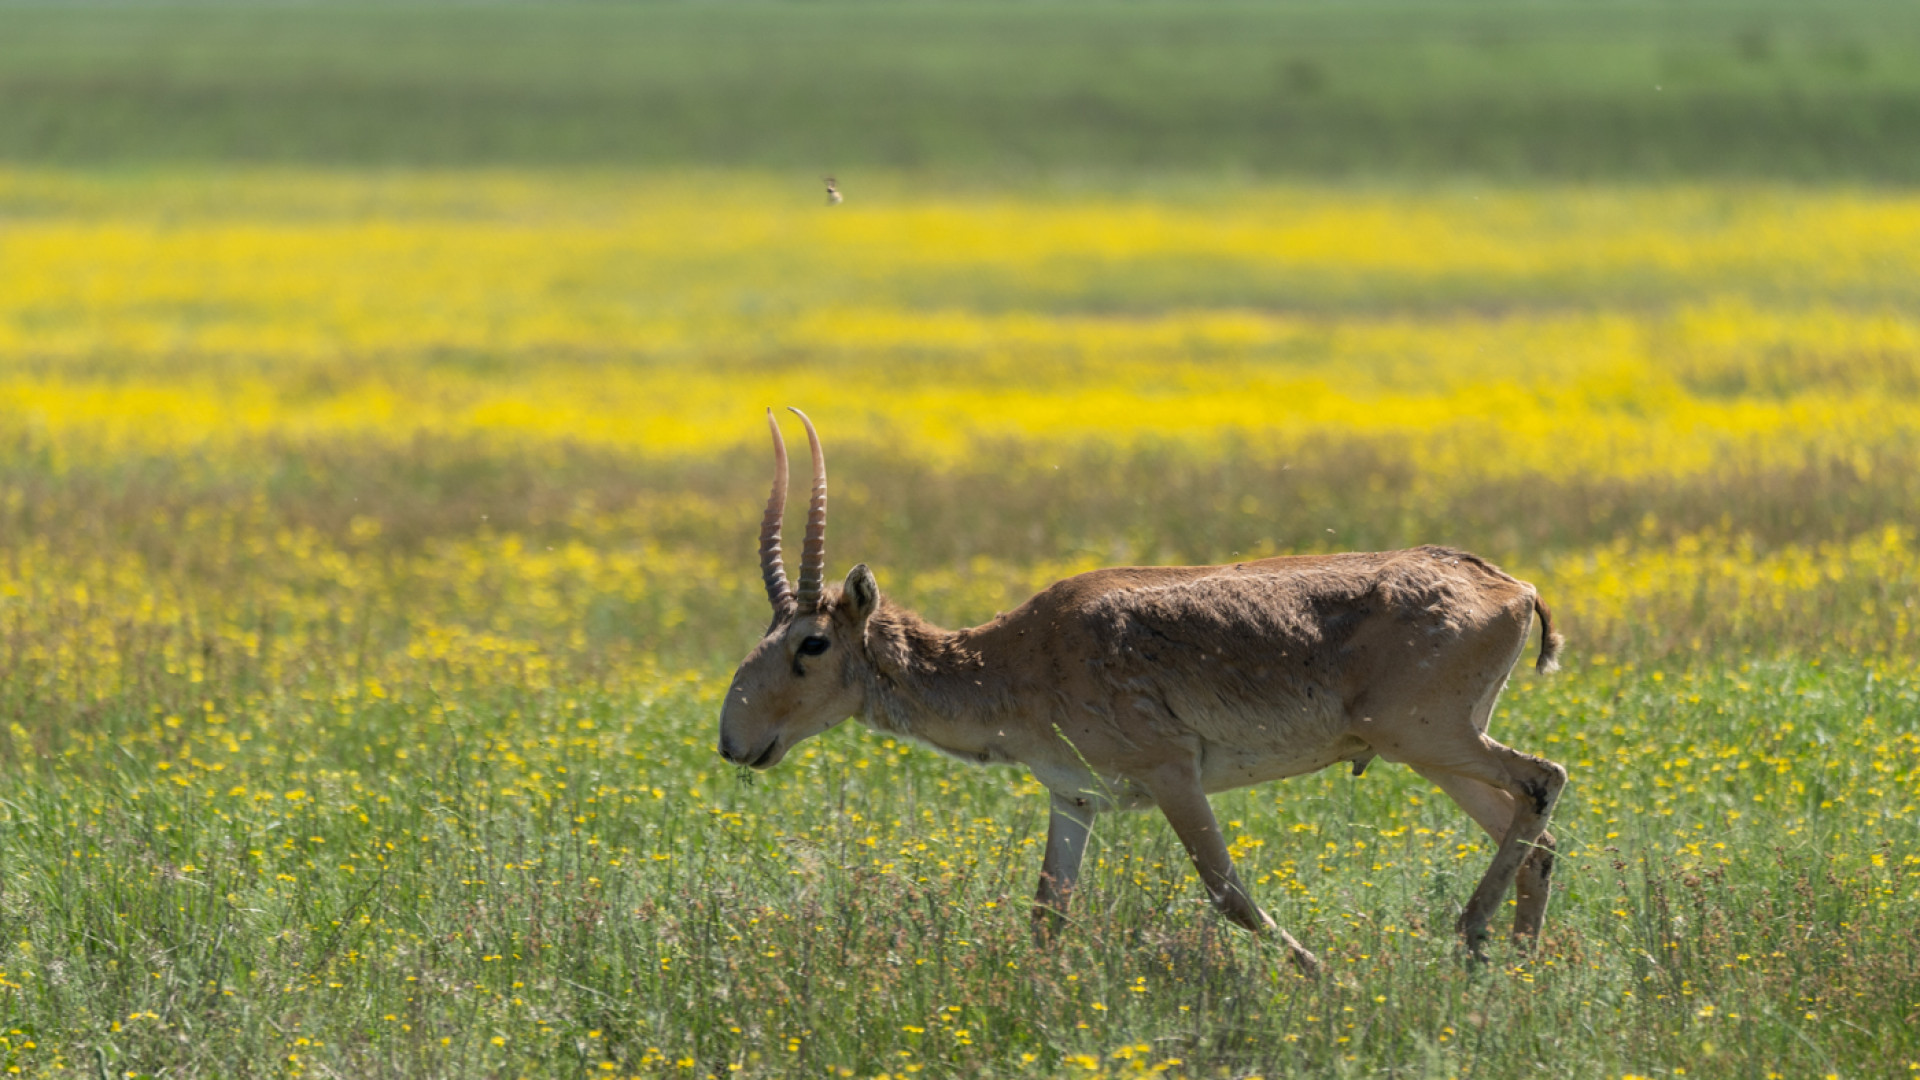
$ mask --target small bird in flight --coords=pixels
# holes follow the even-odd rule
[[[835,178],[831,176],[823,177],[826,188],[827,205],[832,206],[842,204],[843,196],[837,187]]]

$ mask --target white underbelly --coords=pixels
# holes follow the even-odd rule
[[[1214,793],[1318,771],[1345,760],[1364,750],[1364,744],[1356,740],[1344,738],[1285,747],[1264,747],[1253,749],[1204,743],[1201,764],[1202,785],[1206,792]]]
[[[1219,711],[1192,724],[1202,738],[1201,782],[1207,792],[1217,792],[1314,772],[1367,751],[1366,743],[1350,734],[1347,717],[1328,695],[1315,701],[1296,701],[1292,707]]]
[[[1027,764],[1036,779],[1055,796],[1065,798],[1078,806],[1098,812],[1144,808],[1153,805],[1152,797],[1140,786],[1124,778],[1098,776],[1079,763],[1068,764],[1040,761]]]

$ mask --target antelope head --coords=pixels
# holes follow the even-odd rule
[[[761,770],[776,765],[796,743],[826,731],[862,709],[869,661],[865,637],[867,620],[878,604],[879,594],[873,575],[864,564],[855,566],[840,589],[823,589],[826,488],[823,449],[811,422],[797,410],[810,442],[814,484],[801,560],[797,593],[790,585],[782,562],[781,531],[788,485],[788,458],[777,422],[768,410],[777,467],[759,538],[761,570],[774,615],[766,633],[737,669],[721,712],[719,752],[728,761]]]

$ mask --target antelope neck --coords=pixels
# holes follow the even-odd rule
[[[866,637],[872,664],[863,719],[870,727],[923,741],[951,754],[980,761],[1010,760],[994,734],[992,713],[1004,711],[996,706],[1010,699],[1003,672],[996,672],[976,646],[979,630],[948,631],[929,624],[914,613],[884,600],[868,621]]]

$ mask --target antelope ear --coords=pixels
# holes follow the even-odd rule
[[[877,607],[879,592],[876,580],[867,565],[863,563],[854,567],[846,577],[841,599],[841,611],[857,625],[862,625]]]

